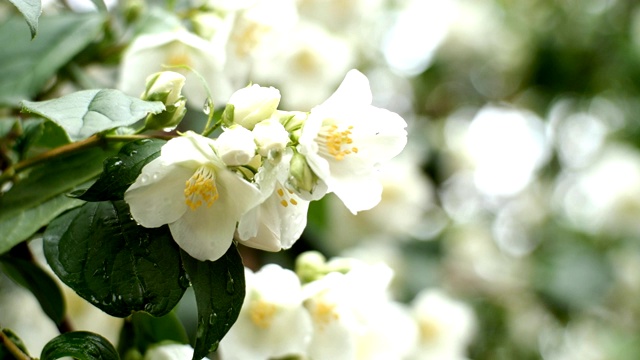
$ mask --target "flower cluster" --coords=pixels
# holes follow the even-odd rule
[[[306,252],[297,259],[295,272],[270,263],[255,273],[246,268],[247,294],[239,318],[220,345],[220,355],[222,360],[259,360],[288,357],[313,359],[462,359],[473,334],[473,313],[466,305],[450,298],[437,290],[424,290],[410,306],[394,301],[387,290],[393,275],[392,270],[382,263],[371,265],[349,258],[335,258],[328,262],[317,252]]]
[[[309,202],[321,198],[328,193],[335,193],[353,214],[374,207],[381,199],[382,187],[376,173],[377,166],[399,154],[407,142],[406,122],[397,114],[371,105],[372,96],[367,77],[353,69],[330,98],[307,112],[278,110],[281,95],[277,89],[251,85],[232,94],[222,115],[223,131],[214,139],[188,131],[169,141],[162,147],[160,156],[146,165],[136,180],[125,193],[125,201],[129,204],[133,218],[144,227],[158,227],[168,223],[173,237],[182,249],[198,260],[216,260],[224,254],[235,236],[244,245],[270,251],[290,248],[305,228]]]

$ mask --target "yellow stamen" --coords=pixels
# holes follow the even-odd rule
[[[331,156],[338,161],[343,160],[346,155],[359,152],[357,147],[346,146],[353,143],[353,139],[351,138],[353,126],[349,126],[346,130],[340,131],[336,124],[323,126],[316,139],[319,144],[320,151],[325,154]]]
[[[215,174],[213,170],[206,166],[201,166],[196,171],[186,182],[184,191],[185,199],[185,203],[189,206],[191,210],[195,210],[205,203],[209,208],[219,197],[215,181]]]
[[[294,205],[294,206],[298,204],[297,200],[291,196],[289,196],[294,194],[293,191],[287,189],[286,193],[283,188],[279,187],[276,191],[276,192],[280,198],[282,198],[279,203],[284,207],[288,207],[289,204]]]
[[[332,321],[339,319],[339,315],[335,310],[336,304],[328,303],[324,301],[316,301],[311,311],[311,315],[315,322],[321,329]]]
[[[250,317],[253,323],[257,326],[264,329],[269,327],[275,314],[277,310],[276,306],[263,300],[256,300],[251,304],[250,311]]]

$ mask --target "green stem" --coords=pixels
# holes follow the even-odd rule
[[[0,341],[5,347],[12,355],[15,359],[20,360],[31,360],[32,358],[23,352],[0,328]]]
[[[102,145],[106,142],[122,142],[150,138],[157,138],[168,139],[175,136],[169,135],[102,135],[96,134],[84,140],[64,145],[45,152],[33,157],[21,161],[5,170],[0,176],[0,185],[20,172],[31,167],[60,156],[73,153],[96,146]]]

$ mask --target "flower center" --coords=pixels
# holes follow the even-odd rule
[[[270,303],[263,300],[255,300],[251,306],[250,311],[250,317],[253,323],[257,326],[264,329],[268,327],[271,323],[272,319],[275,314],[277,309],[275,305]]]
[[[209,208],[217,200],[219,196],[215,181],[215,173],[210,167],[204,166],[200,166],[196,171],[186,182],[184,191],[185,199],[185,203],[193,210],[195,210],[205,203]]]
[[[342,160],[347,155],[358,152],[358,147],[349,146],[354,142],[351,137],[353,126],[349,126],[346,130],[339,131],[339,127],[335,124],[323,126],[317,136],[316,141],[319,145],[320,153],[333,158],[338,161]]]
[[[335,310],[336,305],[335,304],[320,300],[321,301],[315,301],[311,314],[315,322],[321,329],[331,322],[339,319],[339,314]]]
[[[295,193],[294,192],[290,190],[285,190],[283,187],[279,186],[278,187],[276,191],[280,199],[280,205],[284,207],[288,207],[289,204],[294,205],[294,206],[298,204],[297,200],[291,196]]]

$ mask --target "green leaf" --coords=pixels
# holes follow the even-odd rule
[[[232,244],[224,256],[215,261],[200,261],[193,258],[185,252],[181,250],[183,264],[191,282],[195,293],[198,315],[198,323],[195,342],[193,360],[201,359],[211,352],[216,350],[220,341],[237,319],[245,296],[245,288],[244,267],[236,246]]]
[[[103,14],[95,13],[80,14],[73,13],[43,17],[39,23],[39,33],[37,38],[30,42],[25,40],[29,36],[21,18],[11,18],[0,24],[0,56],[2,63],[0,70],[0,106],[7,106],[16,107],[22,99],[33,99],[54,76],[59,69],[70,62],[72,58],[79,53],[98,37],[105,18]]]
[[[73,194],[78,198],[87,201],[98,201],[119,200],[123,199],[124,193],[130,185],[134,183],[136,179],[145,165],[160,155],[160,149],[166,142],[165,140],[155,139],[142,139],[131,142],[125,145],[116,156],[109,158],[104,161],[104,168],[103,172],[96,182],[87,190],[79,194]]]
[[[30,291],[36,298],[40,304],[43,310],[56,324],[60,324],[63,319],[65,311],[64,299],[58,286],[51,276],[35,263],[18,257],[5,255],[0,257],[0,269],[8,276],[17,283]]]
[[[23,159],[29,157],[29,153],[30,149],[34,153],[40,153],[44,151],[70,143],[65,131],[61,127],[54,123],[41,118],[31,118],[22,122],[23,134],[19,140],[20,149],[18,149],[22,155]]]
[[[63,194],[84,183],[98,175],[101,170],[101,163],[110,154],[98,148],[93,148],[84,152],[58,158],[33,169],[27,178],[17,183],[0,198],[0,254],[4,253],[20,242],[27,239],[58,215],[68,209],[78,206],[83,202],[68,198]]]
[[[5,338],[5,341],[9,341],[25,354],[29,355],[28,351],[22,340],[11,330],[6,328],[0,328],[1,336]],[[0,359],[15,359],[11,354],[11,352],[4,343],[0,340]]]
[[[118,342],[118,350],[121,356],[134,349],[140,354],[144,354],[150,346],[162,342],[168,342],[184,344],[190,344],[185,330],[180,320],[173,311],[166,315],[161,317],[154,317],[142,312],[135,312],[131,317],[126,319]]]
[[[165,315],[175,307],[189,284],[181,264],[178,247],[172,238],[167,226],[152,229],[139,226],[131,217],[128,206],[123,200],[113,202],[89,202],[64,214],[51,222],[44,234],[44,248],[47,261],[58,277],[86,300],[112,316],[125,317],[136,311],[145,311],[155,316]]]
[[[46,344],[42,351],[41,360],[53,360],[68,356],[80,360],[119,360],[120,358],[115,348],[108,340],[101,336],[90,332],[82,331],[76,331],[62,334],[53,339]]]
[[[38,114],[56,123],[65,130],[72,141],[78,141],[100,132],[118,127],[131,125],[150,113],[156,114],[162,112],[165,108],[161,102],[150,102],[129,96],[118,90],[110,89],[96,89],[76,92],[57,99],[37,102],[22,101],[23,111]]]
[[[3,253],[20,242],[30,237],[40,229],[65,211],[83,204],[83,201],[70,198],[63,194],[57,196],[48,200],[37,206],[6,216],[0,217],[0,233],[4,235],[0,240],[0,253]]]
[[[12,3],[17,7],[24,17],[30,30],[32,39],[35,38],[37,32],[38,26],[38,19],[42,11],[41,4],[41,0],[8,0]]]

